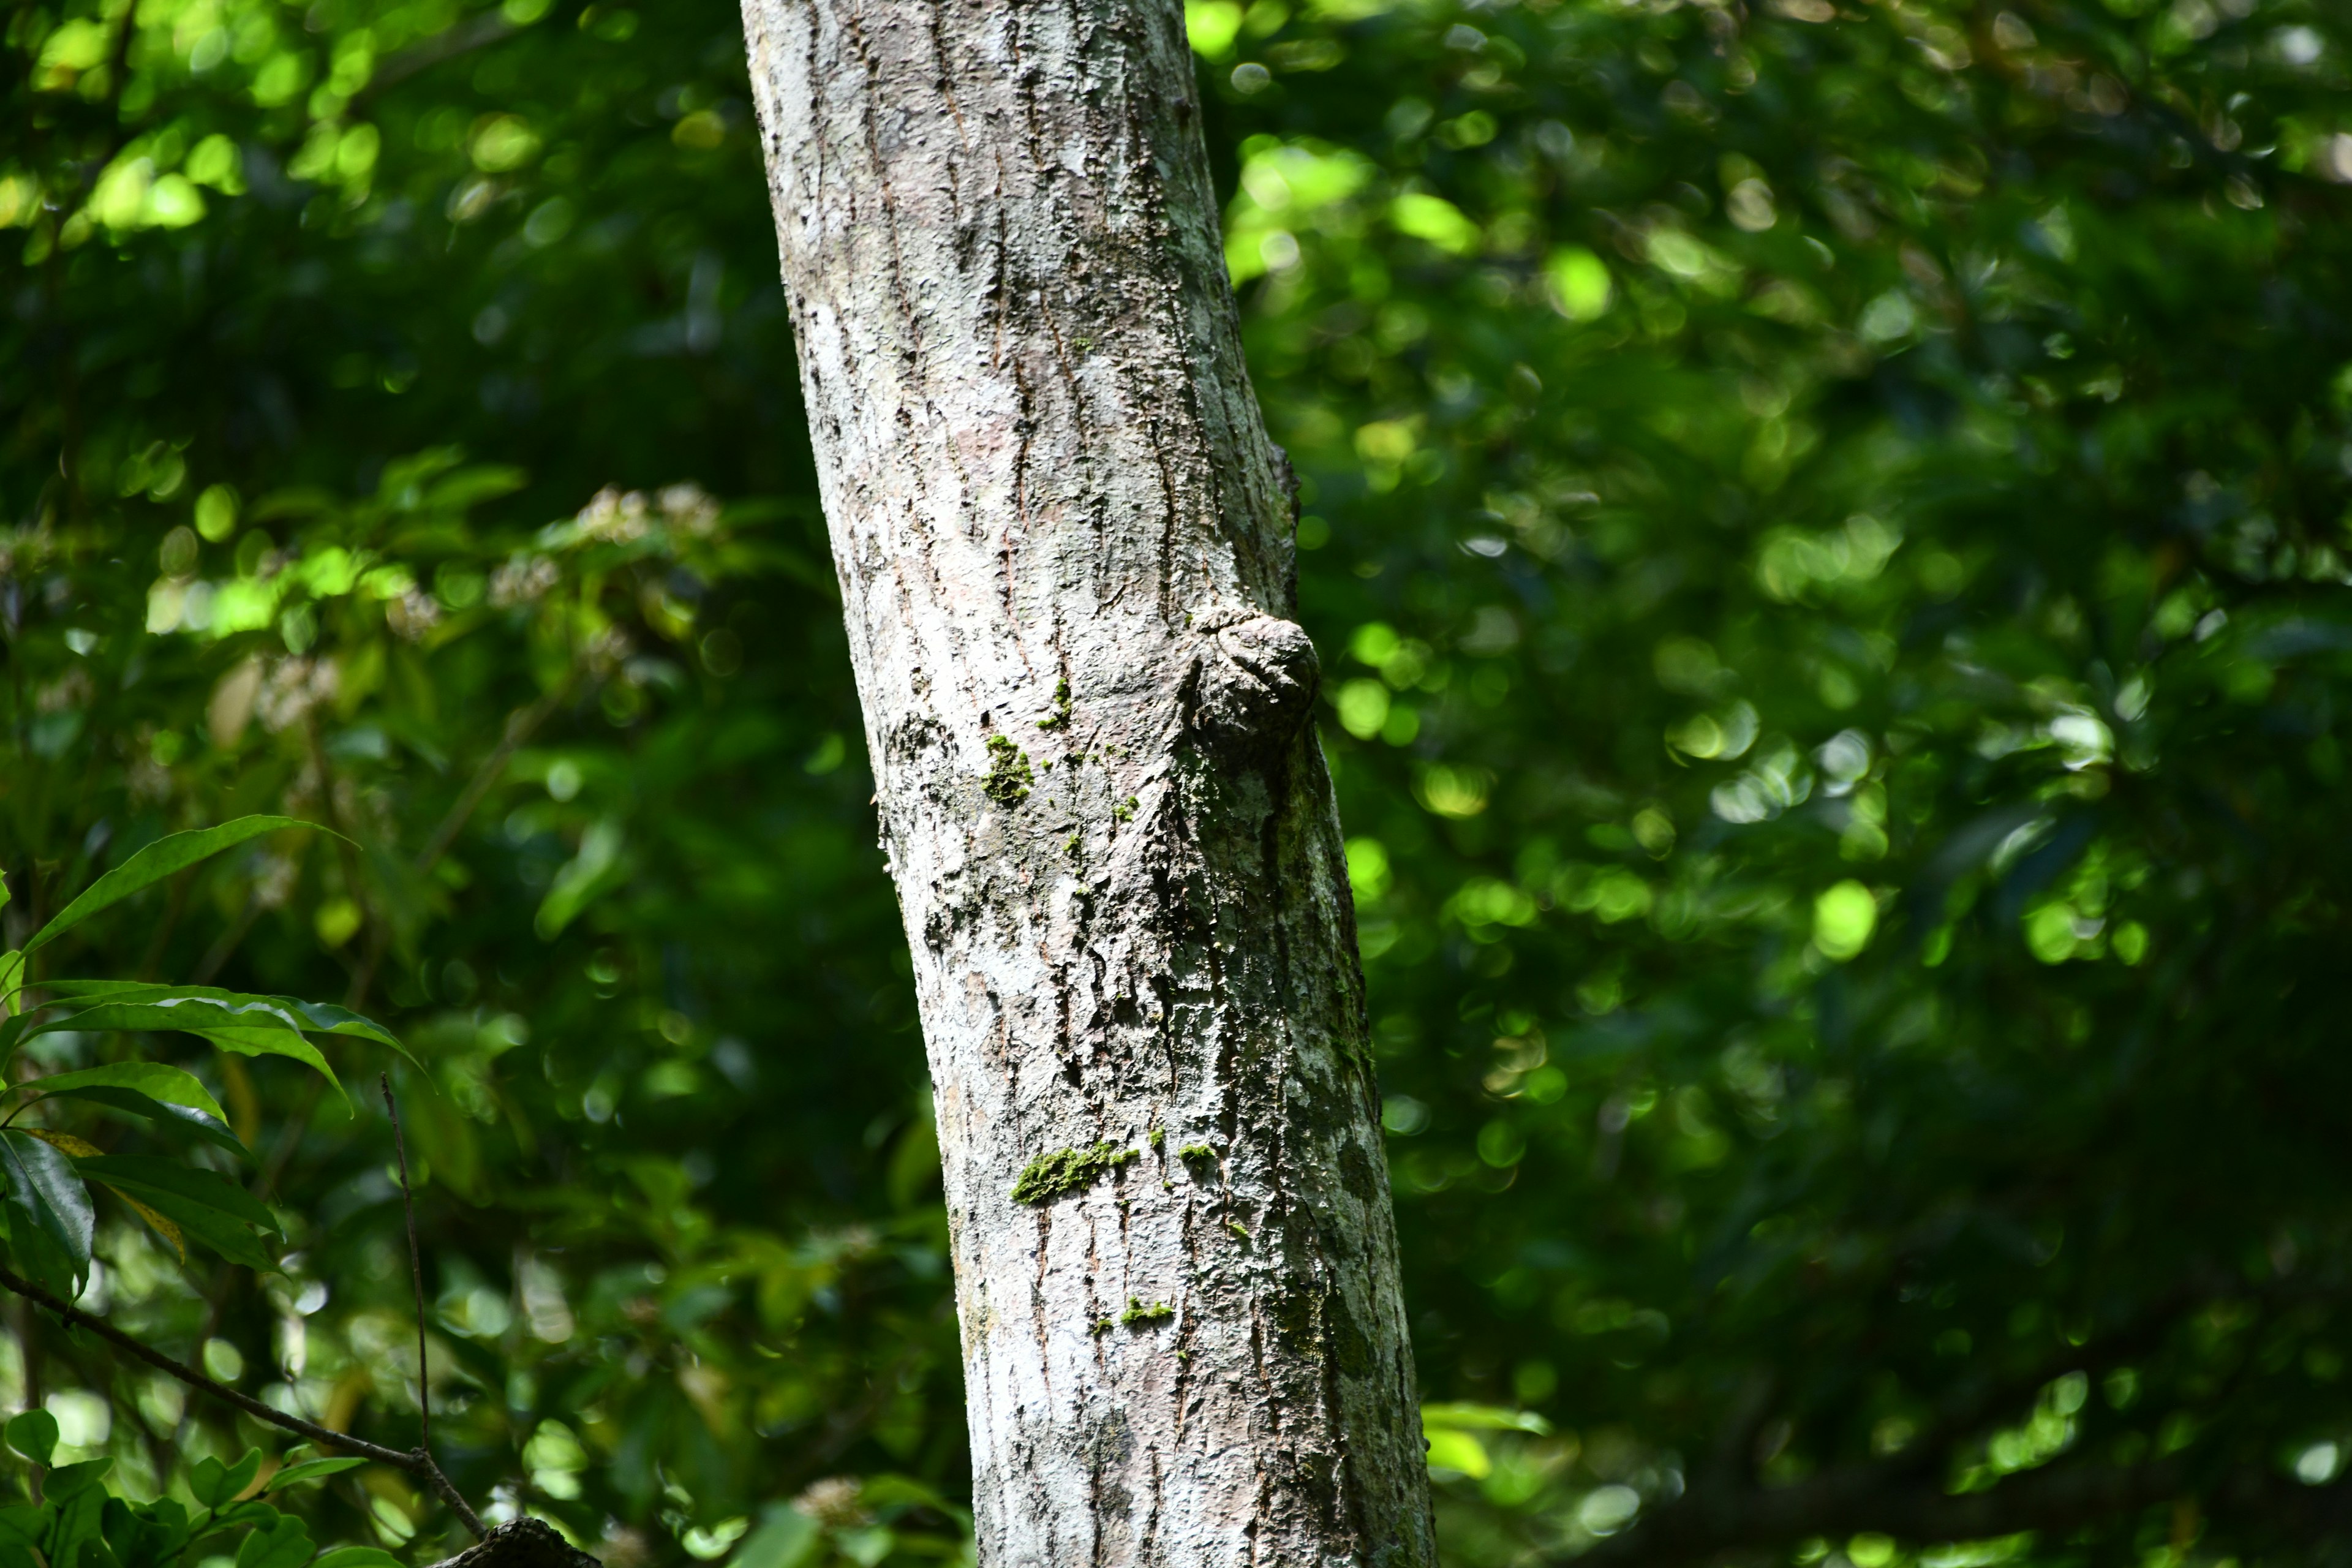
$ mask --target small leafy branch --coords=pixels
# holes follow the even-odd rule
[[[185,1069],[157,1062],[130,1061],[0,1084],[1,1235],[25,1277],[0,1267],[1,1286],[192,1387],[228,1403],[256,1419],[358,1457],[304,1460],[275,1473],[265,1491],[374,1461],[396,1467],[427,1482],[479,1540],[485,1528],[431,1455],[421,1268],[404,1146],[387,1075],[380,1080],[394,1131],[418,1315],[420,1447],[404,1451],[361,1440],[286,1414],[220,1383],[70,1304],[89,1280],[96,1214],[91,1187],[104,1187],[163,1237],[185,1262],[190,1240],[234,1263],[266,1271],[275,1268],[262,1237],[284,1234],[268,1206],[219,1173],[168,1158],[109,1154],[77,1135],[25,1121],[26,1112],[52,1100],[84,1102],[102,1112],[142,1119],[168,1136],[251,1157],[205,1085]],[[311,1037],[340,1036],[376,1042],[415,1061],[394,1036],[359,1014],[326,1005],[202,986],[29,977],[32,955],[87,919],[210,856],[271,831],[323,829],[292,817],[258,816],[158,839],[97,880],[18,949],[0,953],[0,1073],[28,1040],[57,1032],[184,1032],[234,1055],[278,1055],[308,1065],[341,1094],[342,1087]],[[0,1568],[34,1568],[33,1549],[48,1568],[160,1568],[228,1529],[246,1529],[235,1568],[378,1568],[395,1560],[372,1548],[349,1548],[319,1557],[301,1523],[257,1500],[235,1502],[252,1484],[261,1460],[257,1450],[226,1469],[209,1458],[195,1466],[191,1484],[205,1510],[193,1521],[176,1502],[131,1505],[98,1486],[112,1460],[97,1459],[51,1471],[38,1505],[0,1511]],[[55,1419],[37,1410],[19,1415],[5,1429],[10,1446],[45,1468],[58,1438]]]
[[[59,1435],[55,1417],[39,1409],[16,1415],[5,1428],[7,1445],[34,1466],[47,1469],[38,1502],[0,1509],[0,1568],[173,1568],[194,1558],[232,1554],[236,1568],[400,1568],[396,1557],[376,1547],[351,1546],[319,1553],[302,1521],[262,1500],[364,1464],[361,1458],[296,1458],[257,1484],[263,1456],[257,1448],[229,1466],[210,1457],[198,1460],[189,1475],[189,1489],[200,1506],[194,1514],[172,1497],[142,1504],[106,1493],[101,1484],[114,1460],[103,1458],[48,1469]]]

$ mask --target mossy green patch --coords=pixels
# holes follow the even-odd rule
[[[982,792],[998,804],[1008,807],[1019,804],[1028,796],[1034,776],[1030,763],[1024,753],[1004,735],[990,735],[984,742],[991,758],[990,771],[982,782]]]
[[[1127,1310],[1119,1315],[1118,1321],[1122,1326],[1132,1327],[1145,1326],[1172,1319],[1175,1311],[1167,1302],[1158,1301],[1146,1305],[1131,1296]]]
[[[1068,683],[1066,678],[1057,681],[1055,693],[1055,710],[1050,715],[1036,721],[1039,730],[1053,731],[1066,728],[1070,721],[1072,699]]]
[[[1114,1170],[1139,1158],[1138,1151],[1119,1148],[1108,1142],[1099,1142],[1088,1149],[1065,1149],[1037,1157],[1024,1170],[1011,1193],[1014,1202],[1041,1205],[1065,1194],[1083,1189]]]

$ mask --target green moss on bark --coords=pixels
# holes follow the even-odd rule
[[[990,735],[984,742],[991,758],[990,770],[982,784],[983,793],[999,805],[1009,807],[1019,804],[1028,796],[1034,777],[1030,763],[1024,753],[1004,735]]]
[[[1065,1194],[1082,1189],[1118,1168],[1139,1158],[1138,1151],[1118,1148],[1108,1142],[1100,1142],[1088,1149],[1065,1149],[1036,1157],[1022,1173],[1011,1194],[1015,1202],[1042,1205]]]

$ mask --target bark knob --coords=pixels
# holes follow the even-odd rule
[[[1286,742],[1306,720],[1319,684],[1319,662],[1310,637],[1297,622],[1257,615],[1213,631],[1201,655],[1193,727],[1211,740],[1227,745],[1255,746]]]
[[[602,1568],[596,1558],[570,1545],[550,1525],[536,1518],[523,1517],[492,1528],[482,1541],[435,1568]]]

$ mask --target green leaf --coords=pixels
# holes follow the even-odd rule
[[[97,1543],[100,1552],[89,1554],[96,1558],[103,1551],[102,1535],[103,1511],[108,1494],[95,1483],[112,1462],[109,1458],[52,1470],[44,1486],[45,1495],[57,1510],[46,1552],[52,1568],[80,1568],[85,1548]]]
[[[253,1228],[216,1209],[151,1189],[104,1184],[127,1204],[141,1211],[141,1217],[162,1233],[184,1258],[185,1244],[191,1237],[231,1262],[265,1273],[278,1268]]]
[[[247,816],[214,827],[168,835],[149,845],[96,881],[24,944],[24,952],[32,952],[98,912],[205,858],[264,834],[290,827],[330,831],[311,823],[286,816]]]
[[[364,1466],[369,1461],[357,1458],[323,1458],[306,1460],[282,1468],[266,1484],[265,1492],[319,1479]]]
[[[114,1185],[156,1192],[220,1211],[274,1234],[282,1234],[274,1212],[237,1184],[215,1173],[153,1156],[121,1155],[86,1155],[75,1162],[84,1176]]]
[[[196,1500],[208,1508],[219,1509],[248,1486],[258,1472],[262,1457],[258,1448],[250,1448],[231,1467],[210,1456],[199,1459],[191,1470],[189,1480],[191,1490]]]
[[[48,1464],[59,1437],[59,1428],[55,1417],[44,1409],[33,1409],[21,1413],[8,1421],[5,1430],[6,1445],[26,1458],[40,1466]]]
[[[0,1546],[38,1547],[51,1520],[51,1510],[43,1505],[22,1504],[0,1510]],[[22,1448],[17,1450],[37,1462],[46,1463],[46,1454],[51,1450],[44,1447],[41,1458]],[[45,1411],[26,1412],[11,1421],[10,1426],[35,1415],[47,1415]]]
[[[44,1498],[61,1502],[98,1485],[111,1469],[115,1460],[108,1456],[51,1469],[44,1480]]]
[[[0,1061],[5,1061],[23,1040],[58,1031],[177,1031],[194,1035],[236,1055],[281,1055],[313,1068],[341,1093],[342,1087],[324,1058],[302,1033],[306,1022],[298,1004],[222,992],[214,997],[193,994],[193,988],[137,988],[138,1000],[118,999],[134,994],[131,988],[113,989],[107,999],[76,1012],[49,1016],[27,1026],[29,1016],[19,1016],[0,1025]],[[103,983],[75,983],[78,989]],[[55,1005],[41,1010],[53,1014]]]
[[[422,1064],[394,1035],[371,1019],[339,1006],[283,996],[252,994],[204,986],[149,984],[131,982],[62,980],[44,983],[43,990],[54,998],[124,1005],[178,1005],[198,1001],[260,1011],[251,1016],[282,1017],[289,1030],[357,1037],[390,1047],[421,1069]],[[332,1082],[334,1076],[316,1051],[306,1045],[289,1047],[283,1045],[223,1046],[244,1054],[287,1054],[315,1067]],[[34,1028],[28,1033],[44,1033],[54,1027],[79,1027],[84,1014]],[[0,1027],[0,1058],[13,1043],[5,1027]]]
[[[266,1030],[308,1048],[293,1014],[260,1001],[236,1006],[198,996],[169,996],[157,1002],[105,1002],[76,1013],[58,1013],[58,1004],[49,1004],[0,1024],[0,1064],[34,1037],[68,1030],[89,1036],[102,1030],[175,1030],[209,1038],[208,1030]]]
[[[789,1505],[771,1505],[763,1510],[761,1523],[740,1544],[729,1561],[728,1568],[801,1568],[817,1555],[824,1544],[823,1527],[814,1519]]]
[[[1542,1435],[1550,1433],[1551,1424],[1538,1414],[1503,1407],[1467,1403],[1446,1403],[1432,1402],[1420,1407],[1425,1430],[1512,1430]]]
[[[61,1281],[54,1278],[58,1258],[38,1258],[37,1244],[26,1247],[27,1231],[43,1238],[69,1268],[71,1288],[58,1292],[70,1298],[87,1276],[94,1224],[94,1212],[89,1194],[66,1153],[23,1130],[0,1129],[0,1173],[5,1173],[9,1187],[8,1202],[16,1213],[10,1233],[23,1253],[34,1253],[25,1260],[38,1272],[52,1275],[45,1282],[54,1290]]]
[[[98,1104],[118,1111],[142,1117],[177,1131],[184,1131],[249,1159],[249,1152],[225,1123],[189,1107],[163,1103],[134,1090],[102,1088],[54,1090],[48,1097]],[[39,1080],[42,1087],[54,1080]]]
[[[316,1550],[301,1520],[286,1515],[266,1529],[256,1529],[240,1544],[235,1559],[236,1568],[304,1568]]]
[[[142,1504],[110,1496],[104,1505],[102,1532],[114,1563],[132,1568],[170,1568],[188,1542],[186,1509],[174,1500],[167,1498]]]
[[[283,996],[247,994],[202,985],[175,985],[152,983],[61,979],[43,982],[42,990],[52,997],[89,1001],[142,1002],[190,998],[240,1005],[261,1005],[279,1009],[307,1032],[352,1036],[379,1043],[406,1054],[405,1048],[392,1034],[369,1018],[339,1006]]]
[[[257,1027],[190,1030],[219,1049],[247,1057],[268,1055],[282,1056],[303,1063],[322,1075],[349,1105],[349,1096],[323,1056],[299,1033],[281,1033]]]
[[[269,1030],[299,1039],[300,1026],[293,1014],[259,1000],[237,1005],[195,997],[175,997],[146,1003],[106,1002],[62,1016],[49,1016],[21,1032],[24,1039],[65,1030],[83,1033],[110,1031],[178,1031],[199,1034],[211,1029]],[[54,1005],[42,1011],[54,1014]]]
[[[310,1568],[404,1568],[400,1560],[389,1552],[374,1547],[351,1546],[330,1551],[317,1559]]]
[[[11,950],[0,954],[0,1004],[4,1004],[20,991],[26,963],[25,953],[17,950]],[[5,881],[0,881],[0,889],[5,889]]]
[[[159,1063],[124,1062],[47,1078],[15,1086],[47,1096],[90,1088],[129,1089],[149,1100],[200,1111],[218,1123],[226,1121],[226,1113],[196,1078],[181,1068]]]

